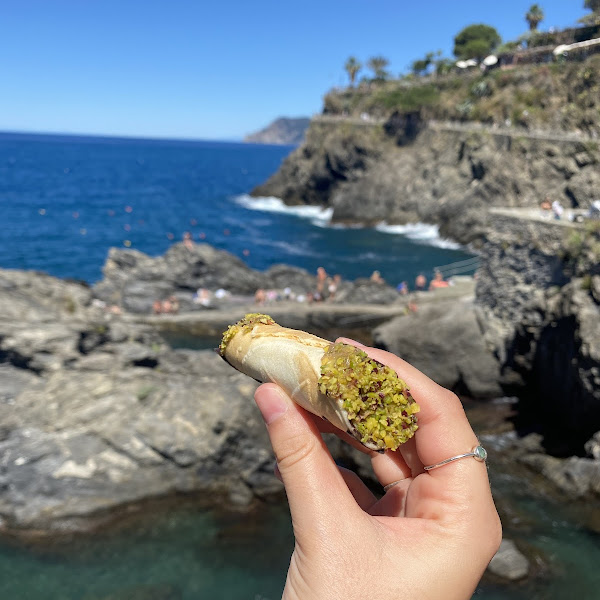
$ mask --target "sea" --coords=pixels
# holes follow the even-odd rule
[[[374,228],[332,226],[330,209],[285,206],[278,198],[251,198],[248,193],[274,173],[293,148],[222,142],[108,138],[0,133],[0,268],[31,269],[92,284],[102,278],[102,268],[111,247],[135,249],[153,256],[162,254],[188,231],[197,243],[207,243],[236,255],[260,271],[280,262],[314,271],[320,266],[347,279],[367,277],[376,269],[392,286],[405,280],[410,288],[419,272],[430,277],[437,266],[448,272],[473,273],[473,252],[441,237],[436,226],[417,223],[400,227],[383,222]],[[286,503],[266,503],[247,514],[226,506],[208,507],[203,499],[186,498],[149,506],[144,511],[92,535],[61,535],[41,542],[0,538],[0,597],[4,600],[274,600],[280,597],[294,540]],[[490,470],[493,485],[512,506],[511,535],[530,551],[535,578],[509,587],[491,579],[483,582],[474,596],[483,600],[599,598],[600,538],[561,505],[532,495],[517,475]]]
[[[470,259],[473,255],[456,243],[440,238],[437,227],[428,224],[392,225],[383,222],[374,228],[348,228],[330,225],[332,210],[310,206],[288,207],[276,198],[251,198],[248,193],[274,173],[293,147],[217,142],[201,142],[36,135],[0,134],[0,267],[39,270],[60,277],[78,279],[91,283],[100,280],[109,248],[132,248],[153,256],[163,254],[170,245],[181,240],[184,233],[189,231],[196,242],[204,242],[228,251],[245,260],[251,268],[263,270],[276,263],[286,263],[314,271],[320,266],[347,279],[370,276],[375,269],[393,286],[404,280],[410,285],[421,271],[429,277],[437,267]]]

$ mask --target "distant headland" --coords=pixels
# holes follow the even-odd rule
[[[280,117],[261,130],[248,135],[244,138],[244,142],[283,145],[300,145],[304,140],[305,133],[308,128],[310,121],[309,117],[290,118],[284,117]]]

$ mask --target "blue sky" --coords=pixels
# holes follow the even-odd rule
[[[528,29],[523,17],[532,0],[504,0],[500,3],[487,0],[430,0],[426,2],[375,0],[262,0],[248,1],[218,0],[0,0],[1,13],[0,26],[0,130],[205,139],[235,139],[262,127],[278,116],[305,116],[320,112],[325,91],[347,81],[342,66],[350,54],[364,61],[377,54],[387,57],[394,75],[406,70],[412,61],[437,48],[451,57],[454,35],[467,24],[481,22],[495,26],[504,39],[513,39]],[[540,28],[570,26],[585,13],[582,0],[541,0],[546,17]]]

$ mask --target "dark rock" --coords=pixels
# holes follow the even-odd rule
[[[361,127],[341,129],[327,125],[312,122],[307,134],[305,144],[295,151],[284,161],[279,170],[266,183],[255,188],[251,194],[256,197],[275,195],[288,204],[325,204],[329,202],[329,196],[341,181],[355,180],[366,169],[370,160],[381,153],[380,140],[376,137],[365,133]]]
[[[342,286],[336,293],[335,302],[342,303],[361,304],[365,305],[369,304],[389,304],[399,301],[399,296],[396,290],[387,284],[377,283],[367,279],[359,278],[353,282],[353,286]]]
[[[402,317],[398,317],[376,328],[373,333],[376,345],[396,354],[409,362],[441,385],[457,392],[479,398],[497,397],[501,395],[501,389],[498,383],[500,376],[498,363],[490,351],[486,348],[475,308],[472,301],[452,301],[419,306],[418,311]]]
[[[270,267],[264,274],[265,281],[263,287],[282,290],[288,287],[296,294],[303,293],[315,289],[316,283],[316,278],[305,270],[297,267],[280,264]]]
[[[589,456],[599,461],[600,461],[600,431],[592,436],[584,446],[585,450]]]
[[[584,444],[600,427],[600,307],[594,296],[597,259],[581,252],[575,272],[585,274],[582,278],[573,275],[573,265],[565,257],[565,240],[582,232],[564,224],[539,218],[539,212],[529,218],[503,213],[490,215],[490,232],[481,248],[481,267],[478,273],[476,293],[477,303],[485,317],[481,320],[487,345],[491,348],[501,364],[503,385],[511,387],[522,397],[519,407],[518,426],[525,429],[534,427],[542,432],[546,449],[557,455],[581,454]]]
[[[600,171],[596,165],[589,165],[579,171],[573,175],[565,189],[566,194],[571,201],[571,205],[575,208],[586,208],[590,206],[591,202],[597,198],[598,194],[597,192],[600,188]]]
[[[521,462],[546,478],[568,498],[575,499],[590,497],[600,498],[600,460],[595,460],[576,457],[571,457],[567,459],[562,459],[543,454],[533,454],[520,457]]]
[[[93,287],[95,296],[109,304],[116,304],[131,312],[151,313],[154,300],[163,300],[172,295],[179,297],[189,305],[192,296],[199,287],[214,290],[223,288],[234,294],[252,294],[263,285],[264,276],[251,269],[242,261],[228,252],[218,250],[206,244],[199,244],[190,249],[181,244],[174,244],[164,256],[153,258],[137,251],[111,249],[103,270],[104,279]]]
[[[334,207],[333,220],[337,222],[357,222],[369,225],[382,221],[390,223],[426,222],[439,224],[442,234],[463,243],[481,240],[486,233],[487,209],[491,206],[522,206],[537,207],[544,197],[561,200],[575,207],[588,207],[600,186],[599,173],[595,166],[600,160],[600,154],[591,147],[583,151],[581,143],[565,141],[561,143],[523,136],[518,138],[495,131],[464,131],[440,128],[423,129],[412,142],[402,133],[402,145],[391,144],[406,128],[405,116],[392,116],[381,133],[374,127],[353,125],[351,121],[329,122],[313,120],[304,145],[289,156],[275,175],[252,192],[256,196],[275,196],[290,204],[316,204]]]

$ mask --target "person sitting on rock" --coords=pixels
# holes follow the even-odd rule
[[[337,274],[332,278],[329,278],[327,284],[328,297],[327,300],[332,301],[334,300],[340,284],[341,280],[341,275]]]
[[[409,290],[408,289],[408,285],[406,281],[401,281],[403,282],[399,283],[396,289],[399,294],[402,295],[407,295]]]
[[[444,280],[441,271],[436,271],[433,279],[430,284],[429,289],[432,290],[439,288],[449,287],[449,282]]]
[[[324,297],[325,289],[325,285],[328,278],[328,275],[324,267],[318,267],[316,279],[317,279],[316,288],[316,292],[314,293],[314,297],[315,301],[321,301]]]
[[[210,291],[204,288],[199,288],[196,293],[193,297],[193,301],[195,304],[199,304],[204,307],[209,307],[211,302]]]
[[[544,217],[549,216],[550,212],[552,209],[552,205],[548,196],[546,196],[546,197],[540,204],[540,208]]]
[[[564,210],[563,206],[561,204],[558,200],[554,200],[552,203],[552,209],[554,216],[554,218],[560,220],[562,217]]]
[[[376,270],[371,274],[370,278],[371,282],[383,285],[385,282],[380,273],[380,271]]]
[[[418,291],[425,291],[427,288],[427,281],[425,275],[421,273],[416,277],[415,282],[415,290]]]
[[[264,289],[260,288],[256,290],[254,297],[254,302],[259,305],[263,305],[265,303],[266,299],[266,293]]]
[[[188,231],[186,231],[183,236],[183,242],[184,246],[190,250],[194,249],[194,244],[191,233]]]

